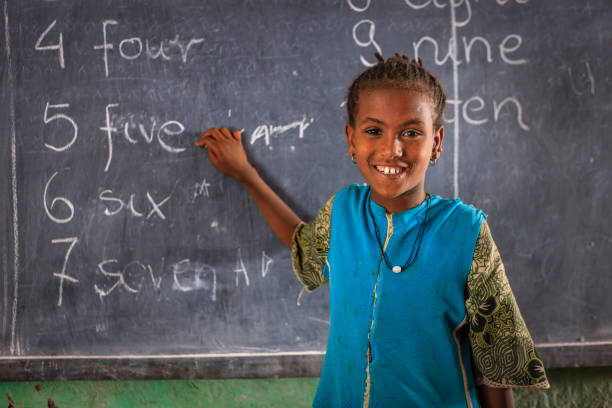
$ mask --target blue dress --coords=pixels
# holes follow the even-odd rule
[[[330,328],[326,356],[313,407],[477,407],[476,382],[498,387],[521,386],[548,387],[542,361],[538,359],[531,339],[518,310],[487,226],[483,212],[459,201],[433,196],[416,207],[392,215],[371,199],[369,187],[353,185],[337,193],[321,210],[315,220],[296,229],[292,251],[295,272],[308,291],[329,282],[330,298]],[[407,260],[427,212],[427,222],[417,258],[411,266],[398,273],[392,271],[382,257],[381,246],[392,265],[404,265]],[[379,232],[380,246],[377,241],[375,222]],[[510,355],[510,364],[495,359],[506,359]]]

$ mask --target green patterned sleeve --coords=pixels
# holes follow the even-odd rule
[[[324,273],[324,269],[329,248],[329,244],[331,221],[331,215],[334,196],[333,195],[319,211],[315,219],[308,223],[302,223],[297,226],[293,235],[292,252],[292,266],[297,277],[304,286],[305,289],[309,292],[328,282],[328,280]]]
[[[467,279],[466,306],[469,323],[469,336],[477,383],[496,388],[550,388],[543,363],[536,354],[535,347],[521,314],[509,284],[499,252],[492,238],[487,222],[484,220],[477,240],[471,269]]]

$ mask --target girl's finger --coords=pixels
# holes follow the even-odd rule
[[[200,140],[195,142],[196,145],[202,147],[207,147],[215,143],[215,140],[210,133],[206,133],[202,135]]]
[[[204,133],[204,137],[209,138],[215,141],[221,140],[224,138],[223,137],[219,129],[215,128],[213,128]]]
[[[238,130],[232,130],[232,135],[235,140],[240,141],[241,139],[241,132]]]
[[[195,145],[201,147],[205,147],[206,145],[206,134],[203,134],[199,140],[195,141]]]
[[[221,135],[226,139],[228,139],[232,138],[231,134],[228,128],[226,127],[222,127],[220,130]]]
[[[211,128],[207,130],[202,134],[202,137],[207,137],[213,135],[217,129],[215,128]]]

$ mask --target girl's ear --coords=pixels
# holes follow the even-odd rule
[[[434,133],[434,138],[433,153],[437,155],[438,151],[439,153],[439,148],[441,148],[444,137],[444,127],[442,124]]]
[[[345,133],[347,144],[347,148],[349,156],[353,157],[352,156],[355,151],[354,140],[354,136],[355,132],[353,127],[347,122],[345,125]]]

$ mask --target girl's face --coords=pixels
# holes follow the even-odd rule
[[[429,97],[416,91],[397,88],[374,88],[360,91],[354,129],[348,122],[345,128],[349,156],[355,156],[359,170],[370,186],[372,199],[391,213],[402,211],[414,207],[425,199],[424,185],[426,172],[431,158],[436,156],[444,136],[443,126],[434,132],[433,119],[433,107]]]

